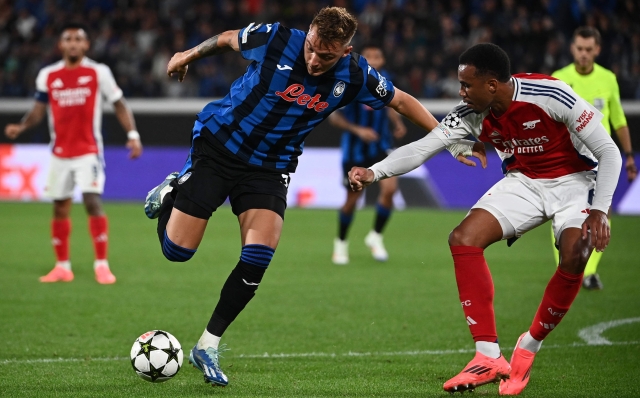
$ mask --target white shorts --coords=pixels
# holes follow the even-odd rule
[[[103,165],[97,154],[88,154],[72,158],[62,158],[52,155],[46,191],[46,195],[55,200],[61,200],[73,197],[74,188],[77,184],[82,193],[93,193],[102,194],[105,181],[105,174]]]
[[[596,184],[596,177],[595,172],[591,171],[580,172],[554,179],[532,179],[517,171],[508,173],[504,178],[493,186],[473,207],[483,209],[489,212],[499,221],[503,231],[503,239],[518,238],[526,232],[552,219],[552,227],[556,242],[565,228],[581,228],[582,223],[588,216]]]

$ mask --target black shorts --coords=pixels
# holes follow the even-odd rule
[[[194,139],[189,161],[191,166],[182,175],[172,182],[177,191],[174,207],[192,216],[204,219],[208,219],[215,210],[229,198],[234,215],[239,215],[248,209],[266,209],[274,211],[284,219],[284,213],[286,208],[287,192],[290,179],[288,172],[271,170],[248,164],[238,158],[224,147],[215,137],[210,141],[201,137]],[[203,134],[209,133],[203,130]]]
[[[387,153],[382,153],[377,156],[372,158],[368,158],[361,163],[347,162],[342,164],[343,168],[343,185],[348,189],[350,189],[349,179],[348,178],[348,174],[352,167],[356,166],[361,167],[367,168],[380,161],[381,161],[387,157]]]

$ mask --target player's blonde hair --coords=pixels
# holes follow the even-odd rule
[[[357,26],[357,19],[343,7],[324,7],[315,16],[311,24],[317,28],[317,34],[321,44],[330,46],[336,44],[345,45],[349,43],[356,32]]]

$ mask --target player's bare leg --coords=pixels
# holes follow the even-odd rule
[[[530,379],[533,362],[536,354],[539,350],[545,337],[555,328],[565,316],[578,293],[581,285],[583,272],[592,250],[591,235],[588,235],[588,239],[582,239],[582,230],[577,228],[567,228],[562,233],[559,241],[560,253],[560,263],[556,272],[548,284],[541,302],[529,331],[521,335],[516,344],[511,360],[512,373],[510,379],[500,382],[500,395],[517,395],[523,391]]]
[[[334,245],[332,257],[332,262],[337,265],[343,265],[348,264],[349,260],[347,234],[353,220],[357,203],[364,191],[355,192],[350,189],[346,189],[347,194],[345,201],[339,212],[339,225],[338,236],[334,240]]]
[[[46,275],[39,278],[40,282],[50,283],[53,282],[71,282],[74,278],[69,259],[69,239],[71,228],[71,222],[69,217],[72,203],[71,198],[66,199],[53,200],[53,218],[51,225],[52,243],[56,257],[56,263],[53,269]]]
[[[83,202],[87,213],[89,217],[89,229],[91,234],[94,247],[95,256],[94,267],[95,278],[98,283],[103,284],[112,284],[116,282],[116,278],[111,272],[107,258],[108,240],[108,220],[104,212],[100,194],[94,193],[85,193],[83,195]]]
[[[254,296],[268,267],[279,241],[283,223],[282,217],[276,212],[265,209],[250,209],[245,211],[238,216],[241,233],[242,250],[240,260],[226,281],[222,289],[219,301],[206,328],[196,346],[191,350],[190,361],[194,366],[203,372],[205,380],[213,385],[227,385],[228,380],[220,368],[219,361],[220,352],[224,351],[224,345],[219,346],[220,339],[226,329],[235,319]]]
[[[488,211],[481,209],[472,209],[465,219],[452,232],[449,237],[449,244],[453,256],[460,301],[471,333],[476,343],[476,355],[459,374],[445,383],[443,388],[450,393],[472,390],[479,386],[508,378],[511,368],[501,353],[498,343],[493,305],[494,288],[490,272],[483,254],[484,249],[493,243],[502,240],[504,233],[500,222]]]
[[[373,229],[368,234],[365,239],[365,243],[371,251],[374,258],[379,261],[388,261],[388,254],[383,243],[382,232],[390,217],[393,206],[393,197],[398,187],[397,176],[379,181],[380,191],[376,207],[376,214]]]

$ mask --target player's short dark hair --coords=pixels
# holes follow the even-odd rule
[[[469,48],[460,55],[459,60],[459,65],[473,65],[476,69],[476,75],[491,75],[501,82],[506,82],[511,78],[510,67],[510,61],[508,56],[505,51],[495,44],[489,43],[480,43]]]
[[[83,30],[86,34],[88,39],[88,37],[89,31],[87,27],[87,26],[80,22],[76,22],[74,21],[72,22],[68,22],[63,25],[62,26],[59,31],[59,35],[61,35],[67,30]]]
[[[574,32],[572,40],[573,42],[579,36],[586,39],[593,37],[597,46],[601,45],[601,35],[599,31],[595,28],[590,26],[584,26],[577,28]]]
[[[340,7],[324,7],[315,16],[311,24],[317,27],[317,32],[320,43],[325,45],[329,44],[338,43],[345,45],[349,43],[356,32],[357,26],[357,19],[344,8]]]

